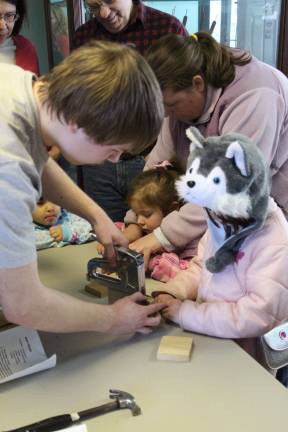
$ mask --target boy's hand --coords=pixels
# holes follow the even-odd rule
[[[155,304],[155,303],[144,306],[140,304],[146,300],[146,296],[139,292],[136,292],[117,301],[110,306],[111,309],[115,318],[112,326],[109,330],[110,333],[115,334],[127,334],[135,332],[145,333],[145,334],[149,333],[160,324],[161,320],[160,310],[163,308],[163,304],[159,303]]]
[[[63,234],[61,225],[57,225],[49,228],[50,235],[58,242],[62,241],[63,239]]]
[[[99,241],[103,246],[105,251],[104,256],[109,260],[111,264],[116,264],[116,259],[115,246],[119,246],[128,247],[128,241],[125,237],[108,216],[104,211],[98,213],[94,223],[90,221],[94,231],[96,234]]]
[[[98,254],[103,256],[105,251],[105,250],[104,246],[100,243],[97,243],[96,248]]]
[[[133,242],[138,239],[142,237],[142,230],[140,226],[135,223],[131,223],[133,224],[129,224],[124,230],[123,233],[127,239],[128,239],[129,243]]]

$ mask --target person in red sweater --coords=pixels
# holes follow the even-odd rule
[[[39,68],[38,56],[35,48],[29,39],[19,34],[24,20],[26,16],[26,4],[25,0],[0,0],[0,62],[16,64],[24,69],[33,72],[37,75],[40,73]]]
[[[40,75],[38,56],[35,48],[31,41],[25,37],[19,34],[24,20],[26,16],[26,0],[0,0],[0,62],[15,64],[25,70],[31,71],[37,75]],[[60,150],[55,144],[48,148],[48,153],[56,162],[60,156]]]

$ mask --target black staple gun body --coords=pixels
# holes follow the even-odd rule
[[[88,261],[87,270],[87,277],[88,281],[95,280],[109,288],[121,291],[125,296],[133,293],[139,291],[145,294],[145,275],[144,258],[143,254],[123,247],[116,248],[117,264],[115,268],[111,268],[107,259],[103,258],[93,258]],[[106,272],[113,272],[112,276]]]

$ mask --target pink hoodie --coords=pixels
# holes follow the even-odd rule
[[[246,239],[241,247],[235,263],[226,267],[224,271],[214,274],[210,273],[205,266],[205,260],[213,255],[217,249],[213,242],[209,229],[199,243],[198,254],[191,262],[188,269],[177,274],[175,278],[165,285],[165,291],[171,292],[177,297],[183,300],[179,313],[175,320],[182,328],[207,335],[225,338],[241,339],[249,338],[239,343],[255,358],[255,338],[263,334],[281,322],[288,318],[288,224],[280,209],[270,197],[268,217],[263,228]]]

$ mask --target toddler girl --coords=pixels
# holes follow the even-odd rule
[[[180,177],[175,162],[172,164],[166,161],[157,165],[152,169],[145,171],[134,178],[129,190],[127,199],[129,207],[133,210],[136,216],[136,222],[142,230],[143,235],[153,232],[157,234],[157,229],[166,215],[174,210],[178,210],[181,204],[175,188],[175,181]],[[152,278],[165,282],[176,276],[179,271],[187,268],[192,255],[191,249],[188,246],[185,251],[177,251],[178,254],[164,251],[160,254],[154,256],[149,260],[148,269]]]
[[[180,196],[188,202],[192,202],[207,209],[208,230],[199,243],[197,256],[192,259],[187,270],[180,273],[166,285],[165,290],[168,294],[155,294],[158,301],[167,305],[162,315],[185,329],[212,336],[236,339],[243,348],[259,361],[263,361],[257,338],[288,318],[288,224],[281,210],[269,195],[269,186],[268,171],[263,156],[255,145],[245,137],[239,134],[229,134],[218,137],[203,138],[197,129],[191,127],[187,135],[195,146],[190,156],[188,169],[177,185]]]
[[[141,229],[143,235],[153,232],[157,232],[163,218],[169,213],[180,208],[181,202],[176,191],[175,182],[179,177],[179,173],[175,162],[171,163],[167,161],[163,161],[157,165],[152,169],[145,171],[136,176],[130,185],[127,197],[128,205],[134,212],[136,217],[135,222]],[[163,249],[162,253],[155,255],[149,260],[148,267],[148,271],[151,277],[162,282],[167,282],[177,274],[181,270],[187,269],[191,257],[195,254],[194,243],[193,246],[188,245],[184,251],[178,251],[172,253]],[[125,222],[115,222],[116,226],[125,233]],[[100,243],[97,247],[98,252],[102,255],[104,248]]]

